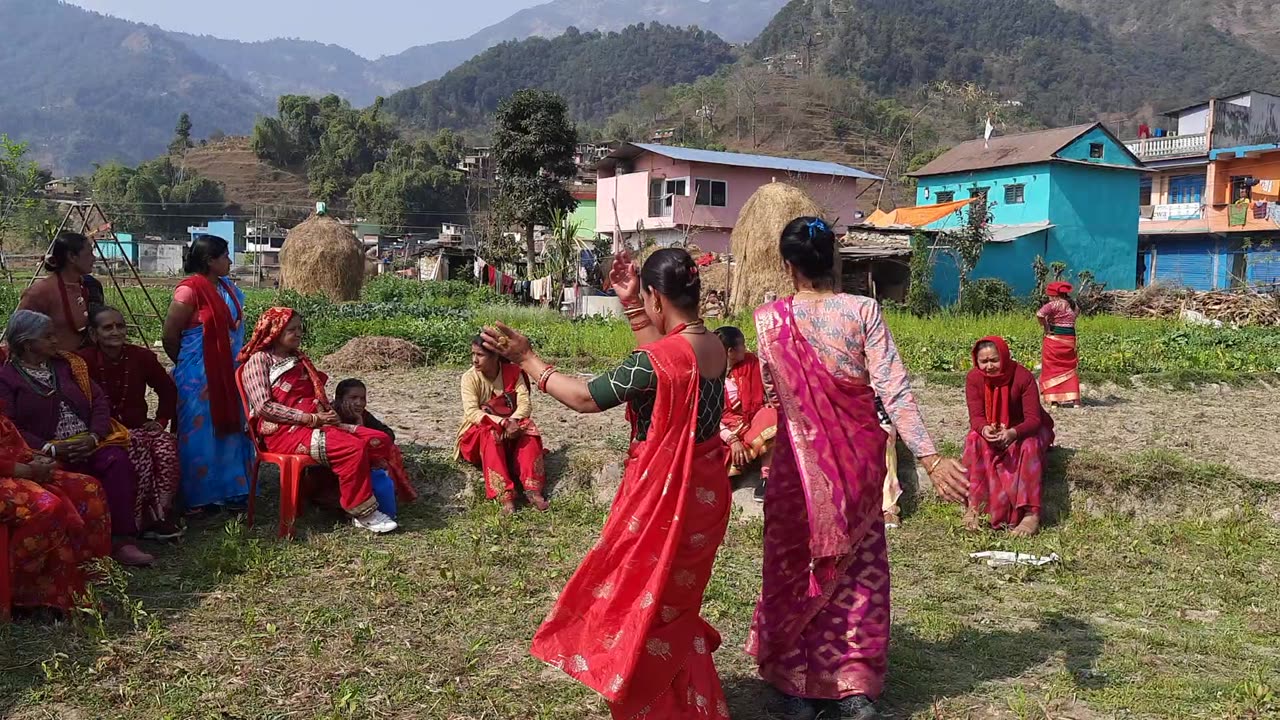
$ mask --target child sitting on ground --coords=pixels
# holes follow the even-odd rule
[[[368,394],[366,385],[360,379],[350,378],[341,381],[336,388],[333,406],[341,424],[367,427],[385,433],[394,442],[396,438],[394,431],[367,410]],[[400,477],[398,469],[405,466],[398,447],[393,445],[392,456],[399,461],[390,463],[390,469],[374,469],[372,484],[380,508],[394,519],[397,508],[397,495],[401,500],[410,501],[416,499],[417,494],[406,476]]]

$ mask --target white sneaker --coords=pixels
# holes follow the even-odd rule
[[[353,518],[353,525],[364,529],[374,533],[380,534],[392,532],[398,528],[398,524],[383,512],[376,510],[362,518]]]

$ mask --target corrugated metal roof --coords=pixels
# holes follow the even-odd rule
[[[759,155],[712,151],[656,144],[628,143],[616,150],[601,162],[601,167],[612,167],[618,159],[632,158],[639,154],[635,149],[650,152],[681,161],[767,169],[793,173],[847,177],[869,180],[883,180],[883,178],[858,169],[836,163]]]
[[[1056,153],[1098,124],[1087,124],[1034,132],[992,137],[988,143],[982,139],[967,141],[956,146],[917,171],[908,174],[915,177],[924,177],[1003,167],[1048,162],[1054,159]]]

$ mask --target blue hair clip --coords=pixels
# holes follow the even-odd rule
[[[828,232],[830,229],[828,225],[820,218],[816,218],[807,224],[810,239],[814,239],[815,235],[815,232]]]

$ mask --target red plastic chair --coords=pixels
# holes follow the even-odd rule
[[[0,622],[7,623],[11,618],[12,595],[12,575],[10,563],[9,542],[9,528],[5,525],[0,525]]]
[[[277,466],[280,472],[280,514],[279,537],[293,538],[295,521],[301,510],[301,479],[306,468],[320,464],[308,455],[275,453],[267,451],[252,423],[248,422],[248,433],[256,451],[251,467],[247,522],[250,528],[254,522],[258,479],[260,464],[264,462]],[[250,417],[250,409],[242,378],[243,366],[235,372],[236,383],[246,418]]]

